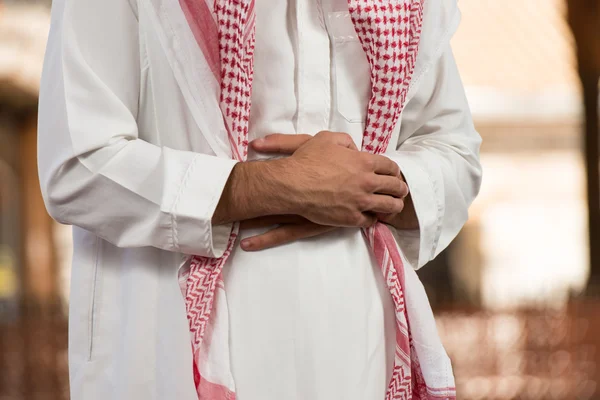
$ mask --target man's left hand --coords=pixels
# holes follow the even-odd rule
[[[275,224],[279,226],[263,234],[244,239],[241,243],[242,249],[246,251],[257,251],[316,236],[332,231],[340,228],[332,226],[319,225],[299,216],[290,215],[286,216],[272,216],[257,218],[253,220],[242,221],[241,229],[246,229],[271,226]],[[393,226],[399,229],[418,229],[418,222],[410,194],[405,199],[405,208],[401,213],[391,214],[377,214],[379,221]],[[308,139],[296,140],[300,138],[296,135],[275,135],[271,137],[267,136],[258,147],[250,143],[255,150],[266,153],[279,153],[284,147],[287,153],[294,152],[293,147],[298,147]]]
[[[412,199],[410,194],[404,198],[404,208],[401,213],[389,214],[376,214],[378,220],[384,223],[392,226],[399,230],[411,230],[419,228],[419,224],[418,220]]]
[[[340,228],[332,226],[319,225],[299,216],[285,216],[273,216],[257,218],[252,220],[242,221],[241,226],[242,230],[246,229],[266,227],[277,224],[279,226],[270,230],[265,233],[242,240],[241,245],[242,249],[246,251],[258,251],[274,247],[299,240],[316,236],[332,231]]]

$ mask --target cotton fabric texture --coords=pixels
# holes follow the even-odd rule
[[[234,160],[229,134],[221,112],[220,85],[179,2],[169,1],[55,1],[40,102],[40,174],[44,196],[51,214],[61,222],[73,224],[75,241],[70,318],[70,370],[72,399],[197,399],[186,307],[177,282],[179,267],[192,255],[214,259],[225,254],[232,226],[214,226],[209,222]],[[394,354],[394,306],[378,264],[359,230],[341,230],[313,240],[302,241],[261,253],[245,253],[234,247],[223,271],[229,315],[227,335],[213,335],[213,341],[226,340],[230,346],[230,359],[218,358],[205,378],[216,385],[236,390],[238,399],[383,398],[394,371],[386,355]],[[443,249],[465,222],[467,208],[478,190],[480,171],[477,155],[480,138],[474,130],[448,42],[458,22],[458,11],[452,2],[425,1],[419,51],[402,114],[391,135],[385,155],[399,163],[411,189],[420,223],[419,231],[395,234],[404,270],[407,321],[422,305],[409,302],[422,290],[414,272]],[[298,2],[258,2],[253,91],[248,140],[273,132],[314,133],[324,129],[348,132],[361,147],[370,95],[369,66],[346,1]],[[427,361],[419,360],[427,383]],[[247,299],[259,304],[266,312],[259,312]],[[277,68],[267,65],[277,59]]]

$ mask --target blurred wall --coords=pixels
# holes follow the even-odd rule
[[[527,306],[564,306],[569,297],[584,287],[587,274],[587,233],[583,167],[580,149],[581,105],[572,37],[565,21],[566,4],[560,0],[499,1],[491,0],[460,0],[459,5],[463,15],[462,23],[453,40],[453,47],[466,89],[476,125],[483,138],[482,155],[484,178],[481,193],[470,211],[471,218],[456,244],[453,254],[455,280],[461,284],[466,298],[478,297],[484,306],[496,308]]]

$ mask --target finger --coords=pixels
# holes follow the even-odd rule
[[[242,249],[246,251],[258,251],[288,243],[302,239],[312,237],[337,229],[336,227],[324,226],[308,222],[301,224],[290,224],[279,227],[260,235],[244,239],[241,243]]]
[[[299,148],[312,138],[312,136],[305,134],[272,134],[259,139],[254,140],[250,143],[253,149],[260,152],[269,153],[273,153],[292,154]]]
[[[347,148],[353,150],[358,150],[358,149],[352,138],[349,134],[340,132],[323,131],[318,133],[315,137],[322,140],[326,140],[330,142]]]
[[[336,227],[327,226],[323,226],[311,223],[305,223],[303,224],[291,224],[276,228],[264,234],[245,239],[241,243],[242,249],[246,251],[257,251],[281,245],[302,239],[316,236],[336,229]]]
[[[374,163],[374,173],[381,175],[388,175],[392,176],[397,177],[401,176],[401,172],[399,166],[395,162],[384,156],[378,155],[372,155]]]
[[[380,221],[386,223],[391,223],[400,219],[399,215],[402,215],[402,213],[398,214],[389,214],[377,213],[376,216],[379,222]]]
[[[367,209],[363,210],[369,212],[387,214],[393,214],[402,212],[404,208],[404,200],[394,197],[386,195],[382,195],[374,194],[369,199]]]
[[[407,183],[397,177],[388,176],[382,175],[376,175],[371,183],[373,189],[372,192],[378,194],[383,194],[393,196],[398,198],[402,198],[406,197],[409,193],[409,189]]]
[[[362,213],[360,219],[357,224],[357,227],[366,228],[370,227],[376,224],[377,222],[377,217],[375,214],[369,213]]]
[[[240,228],[241,230],[247,229],[262,228],[271,226],[279,224],[300,223],[306,222],[307,220],[301,216],[295,215],[275,215],[271,216],[267,216],[241,221]]]

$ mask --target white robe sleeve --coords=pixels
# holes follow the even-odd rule
[[[225,250],[229,235],[228,227],[212,227],[211,219],[231,170],[236,162],[207,155],[161,147],[140,139],[136,121],[140,88],[140,67],[138,41],[138,24],[135,10],[127,0],[54,0],[51,27],[42,80],[39,108],[39,173],[43,196],[50,214],[59,222],[79,226],[120,247],[152,246],[167,250],[203,256],[220,257]]]
[[[388,151],[386,155],[398,163],[409,186],[419,223],[419,231],[400,231],[397,239],[401,248],[413,267],[420,268],[439,254],[456,236],[467,220],[468,208],[478,193],[481,181],[481,168],[479,160],[480,136],[475,130],[464,90],[451,49],[449,45],[436,64],[424,75],[417,91],[407,104],[403,112],[399,142],[395,151]]]

